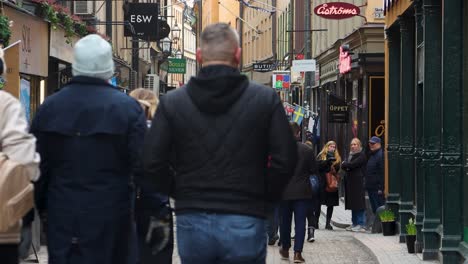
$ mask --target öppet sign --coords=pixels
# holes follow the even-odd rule
[[[331,3],[326,3],[319,5],[318,6],[314,8],[314,13],[317,15],[326,19],[344,19],[349,18],[360,15],[360,9],[359,7],[349,3],[341,2],[329,2]]]

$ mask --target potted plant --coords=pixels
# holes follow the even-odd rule
[[[414,219],[412,218],[411,218],[406,226],[406,243],[408,251],[408,253],[415,253],[415,245],[416,235],[417,231]]]
[[[392,210],[388,209],[387,209],[383,211],[379,214],[380,221],[381,219],[382,231],[384,236],[391,236],[395,235],[396,225],[395,220],[395,216]]]

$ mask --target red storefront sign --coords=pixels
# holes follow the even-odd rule
[[[326,19],[344,19],[349,18],[360,15],[360,8],[354,5],[349,3],[339,2],[329,2],[331,3],[326,3],[319,5],[318,6],[314,8],[314,13],[317,15]]]
[[[350,56],[348,51],[344,51],[342,47],[340,47],[339,64],[339,70],[340,74],[343,74],[349,72],[351,69],[351,56]]]

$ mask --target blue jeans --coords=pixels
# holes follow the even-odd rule
[[[366,216],[365,215],[365,209],[362,209],[358,210],[352,210],[352,222],[353,226],[360,225],[360,226],[365,227]]]
[[[269,241],[276,240],[278,239],[279,218],[279,206],[274,206],[269,214],[268,214],[266,222],[266,226],[268,238]]]
[[[294,212],[295,228],[295,233],[294,252],[302,252],[305,238],[306,217],[310,209],[311,201],[307,199],[302,200],[289,200],[281,202],[281,216],[282,218],[280,230],[280,238],[281,244],[284,249],[289,249],[291,245],[291,231],[292,217]]]
[[[181,214],[176,216],[177,228],[177,240],[179,253],[182,264],[216,264],[221,263],[232,264],[236,263],[251,264],[265,264],[267,239],[264,219],[249,216],[239,215],[195,212],[193,213]]]
[[[385,199],[383,195],[384,194],[378,194],[378,190],[375,190],[367,189],[368,194],[370,203],[372,208],[373,213],[375,214],[377,209],[385,204]]]

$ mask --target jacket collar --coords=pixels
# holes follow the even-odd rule
[[[96,86],[96,85],[103,86],[108,86],[112,88],[116,88],[115,87],[111,85],[106,81],[102,79],[92,77],[82,76],[75,76],[71,79],[70,84],[85,84]]]

